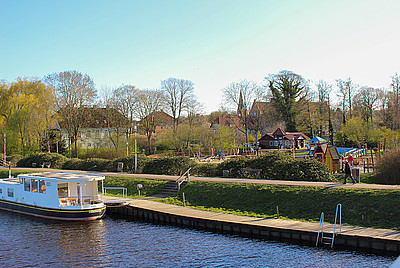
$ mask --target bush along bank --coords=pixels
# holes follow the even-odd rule
[[[332,174],[331,170],[323,163],[309,159],[296,159],[287,153],[276,151],[253,159],[241,158],[231,159],[219,164],[199,164],[194,167],[193,172],[197,175],[201,176],[220,177],[223,175],[223,171],[227,169],[229,177],[239,177],[241,168],[261,169],[261,171],[258,178],[263,179],[289,180],[306,181],[327,181],[325,182],[335,181],[335,178]],[[253,174],[245,174],[243,176],[251,178],[256,176]]]
[[[333,188],[288,186],[231,183],[213,182],[191,181],[173,197],[160,200],[162,202],[178,205],[183,205],[182,195],[184,191],[186,205],[198,209],[231,213],[239,215],[253,216],[270,218],[277,217],[277,206],[280,218],[286,219],[318,222],[321,212],[324,212],[325,222],[334,223],[335,209],[338,203],[342,203],[342,223],[347,225],[400,230],[400,202],[400,190],[376,190]]]
[[[157,159],[148,158],[144,155],[138,155],[137,162],[137,172],[147,174],[176,175],[182,175],[188,168],[192,168],[190,174],[192,175],[212,177],[222,177],[224,170],[228,171],[228,177],[240,177],[240,170],[243,168],[260,169],[261,171],[258,177],[262,179],[292,180],[309,181],[335,181],[335,177],[331,173],[326,165],[315,160],[301,159],[295,159],[286,153],[278,152],[270,152],[272,153],[252,159],[243,158],[231,159],[219,164],[197,163],[187,157],[181,156],[165,157]],[[128,172],[134,172],[135,165],[133,156],[126,157],[113,160],[91,158],[87,159],[68,159],[61,155],[48,153],[38,153],[20,160],[17,164],[18,167],[32,167],[32,163],[36,163],[39,165],[44,162],[51,162],[51,167],[72,170],[101,171],[117,172],[118,163],[123,163],[123,171]],[[252,173],[245,173],[243,177],[256,177]]]

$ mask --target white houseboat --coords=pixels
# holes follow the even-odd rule
[[[33,174],[23,174],[19,175],[15,178],[0,179],[0,209],[51,219],[72,221],[93,220],[103,217],[105,212],[106,207],[101,196],[98,192],[98,182],[104,180],[104,176],[62,172],[45,172]]]

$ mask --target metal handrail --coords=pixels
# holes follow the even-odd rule
[[[321,213],[320,222],[317,238],[316,242],[316,246],[318,246],[319,238],[321,232],[321,242],[324,238],[328,238],[331,239],[331,247],[332,249],[333,247],[336,231],[336,227],[338,215],[339,212],[339,224],[340,228],[339,230],[339,234],[341,233],[342,219],[342,207],[341,203],[338,203],[336,207],[335,216],[334,226],[331,238],[329,237],[324,237],[323,230],[324,213],[323,212]]]
[[[323,227],[324,217],[324,213],[322,212],[320,217],[320,221],[318,233],[316,241],[316,246],[318,246],[318,244],[320,233],[322,233],[321,237],[322,235],[323,237]]]
[[[107,189],[112,190],[122,190],[123,196],[124,199],[126,195],[127,197],[127,188],[123,187],[103,187],[104,193],[105,196],[107,192]]]
[[[180,190],[180,187],[183,182],[186,181],[188,182],[189,180],[189,175],[190,177],[189,171],[191,170],[191,166],[187,171],[182,174],[176,181],[177,185],[177,189]]]

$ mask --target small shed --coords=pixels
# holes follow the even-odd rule
[[[332,145],[326,144],[328,143],[322,144],[318,143],[315,149],[313,154],[314,154],[315,159],[326,164],[333,172],[339,172],[339,164],[340,156],[336,147]]]
[[[324,154],[324,161],[331,170],[335,173],[335,172],[339,172],[339,164],[340,156],[336,147],[332,145],[324,144],[326,147]]]
[[[315,159],[321,162],[324,162],[324,154],[325,152],[320,143],[319,142],[316,146],[316,147],[313,153]],[[323,145],[325,145],[324,143]]]

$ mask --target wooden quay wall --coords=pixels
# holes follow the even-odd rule
[[[301,244],[311,246],[315,246],[319,227],[319,223],[304,222],[278,219],[274,218],[261,218],[241,216],[223,213],[204,211],[140,199],[130,200],[125,199],[127,205],[116,207],[111,206],[107,207],[107,215],[114,217],[123,218],[129,220],[139,220],[158,224],[162,224],[182,227],[199,229],[227,234],[232,234],[260,239],[274,240],[278,241]],[[335,237],[334,245],[334,249],[347,249],[385,255],[394,255],[396,256],[400,254],[400,231],[393,230],[348,226],[342,225],[340,234]],[[333,231],[333,224],[324,223],[324,231]],[[318,246],[322,246],[320,242]]]

